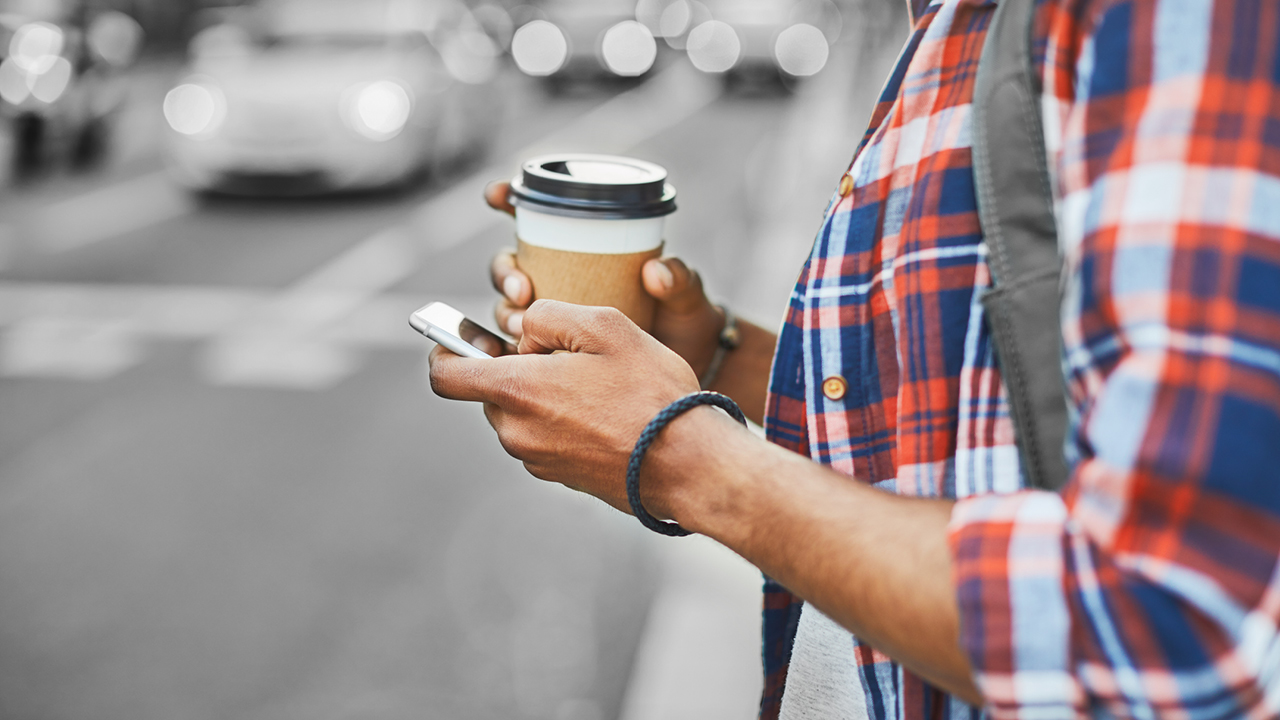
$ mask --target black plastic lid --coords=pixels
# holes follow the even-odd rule
[[[523,166],[521,175],[511,181],[511,199],[516,206],[526,205],[545,213],[565,216],[604,219],[638,219],[665,216],[676,211],[676,191],[666,180],[667,170],[655,164],[625,157],[583,154],[546,155],[527,161]]]

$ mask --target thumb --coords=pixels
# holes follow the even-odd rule
[[[676,258],[666,258],[661,260],[652,260],[646,263],[642,270],[642,278],[646,291],[660,302],[667,309],[678,314],[687,314],[701,309],[708,303],[699,274],[695,271],[690,270],[684,262]]]
[[[515,210],[509,197],[510,187],[509,183],[504,181],[490,182],[485,188],[484,195],[486,202],[494,209],[498,210],[514,216]]]

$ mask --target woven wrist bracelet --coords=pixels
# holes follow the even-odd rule
[[[645,527],[657,533],[673,537],[687,536],[691,533],[676,523],[660,521],[643,508],[639,490],[639,479],[641,464],[645,454],[663,428],[685,412],[702,405],[711,405],[723,409],[732,417],[745,426],[747,421],[739,406],[727,396],[712,392],[699,392],[682,397],[659,412],[643,430],[631,454],[627,471],[626,486],[629,503],[633,513]]]

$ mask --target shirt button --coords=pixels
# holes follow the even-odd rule
[[[839,187],[839,193],[841,197],[846,197],[851,194],[854,184],[853,178],[847,173],[842,176]]]
[[[846,380],[842,377],[838,376],[832,376],[825,379],[822,386],[823,394],[829,399],[833,401],[840,401],[846,394],[848,387]]]

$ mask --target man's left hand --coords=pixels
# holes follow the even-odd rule
[[[481,360],[460,357],[438,346],[430,355],[432,390],[449,399],[484,402],[487,419],[497,432],[503,448],[535,476],[593,495],[630,514],[625,488],[626,465],[635,442],[648,421],[669,403],[700,388],[694,372],[679,356],[649,336],[617,310],[539,300],[525,313],[518,355]],[[670,516],[660,501],[645,495],[646,507],[657,516]]]

